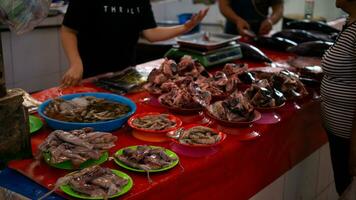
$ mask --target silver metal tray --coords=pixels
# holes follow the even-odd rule
[[[240,36],[222,33],[217,33],[202,32],[188,35],[184,35],[176,38],[177,42],[180,46],[196,48],[209,50],[218,48],[226,45],[232,41],[237,41],[240,37]]]

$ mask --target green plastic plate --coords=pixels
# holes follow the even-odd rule
[[[131,189],[133,185],[133,181],[131,177],[124,173],[120,171],[112,169],[113,173],[120,177],[121,177],[128,180],[128,183],[123,187],[121,191],[112,196],[108,197],[111,198],[115,198],[120,196],[126,193]],[[80,194],[75,191],[68,185],[59,186],[61,187],[59,188],[65,193],[73,197],[83,199],[87,199],[94,200],[103,199],[103,197],[91,197],[81,194]]]
[[[174,152],[167,149],[165,149],[165,152],[169,157],[174,158],[177,160],[173,162],[172,161],[171,165],[164,167],[160,169],[149,170],[148,172],[159,172],[168,170],[176,166],[179,162],[179,158]],[[132,171],[141,172],[146,172],[145,170],[134,168],[127,165],[123,163],[119,160],[116,158],[114,158],[115,163],[124,168]],[[117,155],[121,155],[123,154],[123,150],[127,148],[135,149],[138,147],[136,146],[129,146],[131,147],[126,147],[119,150],[114,154]],[[149,147],[156,148],[162,148],[164,147],[151,146]]]
[[[61,169],[68,170],[83,169],[90,166],[95,165],[99,165],[103,163],[107,160],[109,156],[108,152],[103,153],[101,157],[100,158],[96,160],[92,159],[90,159],[86,161],[79,166],[79,168],[75,168],[70,160],[61,163],[55,164],[50,163],[51,158],[51,154],[48,152],[44,152],[43,155],[45,162],[47,162],[50,166]]]
[[[29,118],[30,129],[30,133],[33,133],[39,130],[43,125],[43,123],[40,118],[36,117],[32,115],[30,115]]]

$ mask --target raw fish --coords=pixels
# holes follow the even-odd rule
[[[329,38],[327,37],[329,36],[322,36],[322,33],[320,33],[316,34],[309,31],[302,30],[296,29],[286,29],[272,35],[272,37],[279,37],[291,40],[299,44],[300,43],[312,41],[316,41],[320,40],[325,41],[333,41],[333,39]]]
[[[257,61],[261,61],[265,62],[272,63],[272,60],[264,54],[261,50],[254,46],[246,43],[240,42],[238,43],[241,45],[241,49],[243,56],[244,59],[249,59]]]
[[[263,36],[255,38],[255,41],[257,45],[263,47],[279,51],[286,51],[288,48],[293,47],[297,45],[297,43],[291,40],[285,38],[277,37],[266,37]]]
[[[333,44],[332,42],[316,41],[313,41],[309,42],[301,43],[294,47],[289,48],[287,51],[302,56],[318,57],[322,57],[326,50],[328,50]]]
[[[332,27],[325,23],[316,21],[303,20],[301,21],[293,21],[286,23],[285,28],[288,29],[300,29],[310,31],[318,31],[327,34],[331,34],[338,33],[341,31],[337,29]]]

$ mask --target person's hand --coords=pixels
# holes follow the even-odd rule
[[[273,24],[271,20],[269,19],[267,19],[262,22],[259,30],[259,34],[263,35],[267,34],[272,30]]]
[[[189,32],[191,30],[197,25],[201,22],[206,15],[209,9],[210,8],[206,8],[206,9],[201,10],[196,14],[193,15],[191,19],[187,21],[184,25],[186,33],[187,32]]]
[[[62,79],[62,82],[61,87],[68,87],[77,85],[81,82],[83,73],[83,67],[82,63],[77,63],[79,64],[74,64],[70,66],[66,73],[64,75]]]
[[[244,37],[244,36],[248,36],[247,33],[250,29],[250,24],[249,26],[248,22],[241,18],[242,19],[237,20],[236,23],[236,27],[239,34]]]

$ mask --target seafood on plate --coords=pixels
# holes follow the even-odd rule
[[[181,88],[173,88],[170,92],[163,94],[159,97],[159,102],[163,105],[169,108],[182,109],[200,109],[201,105],[194,100],[192,95],[189,89],[185,88],[179,89]],[[211,98],[207,97],[207,101]],[[205,93],[208,94],[209,97],[209,93]]]
[[[115,146],[114,142],[118,139],[118,138],[110,133],[102,132],[96,132],[89,128],[84,128],[79,130],[75,130],[68,132],[60,130],[52,131],[42,144],[39,145],[39,150],[41,154],[46,153],[50,153],[50,164],[58,164],[67,161],[71,161],[74,167],[79,167],[79,165],[85,162],[90,159],[98,159],[109,149]]]
[[[102,121],[107,121],[119,118],[125,115],[130,112],[130,107],[127,105],[105,99],[92,96],[82,96],[70,100],[66,100],[59,98],[53,99],[45,109],[44,112],[45,115],[53,119],[69,122],[79,122],[88,123]]]
[[[162,85],[167,82],[173,82],[179,85],[182,80],[185,80],[185,77],[189,77],[191,79],[196,78],[203,75],[210,76],[210,75],[200,63],[196,61],[190,56],[183,56],[178,64],[174,60],[166,59],[165,60],[158,69],[153,69],[149,74],[147,82],[144,87],[149,93],[158,95],[164,93],[164,88],[161,88]]]
[[[159,95],[160,103],[175,109],[200,109],[209,105],[211,100],[213,99],[225,97],[229,95],[237,88],[237,84],[240,82],[238,74],[247,69],[247,67],[230,63],[225,65],[224,70],[215,72],[214,75],[207,72],[202,65],[195,61],[189,56],[183,56],[180,62],[175,65],[173,60],[166,59],[162,64],[160,68],[151,72],[147,83],[144,87],[150,94]],[[176,71],[168,69],[173,66],[178,69]]]
[[[281,92],[270,86],[268,81],[267,79],[263,79],[258,81],[258,82],[254,84],[244,92],[245,97],[249,99],[251,104],[255,107],[260,108],[271,108],[281,106],[285,101],[286,100],[284,96]]]
[[[292,99],[301,98],[309,94],[305,87],[303,83],[299,80],[299,76],[296,74],[287,70],[283,70],[277,74],[275,74],[270,78],[269,82],[271,86],[279,91],[281,91],[287,99]]]
[[[176,126],[178,124],[174,121],[170,120],[169,115],[167,114],[156,114],[154,115],[148,115],[141,117],[136,118],[132,121],[132,125],[133,125],[137,128],[151,130],[163,130],[171,128]]]
[[[222,72],[224,72],[228,77],[236,75],[238,75],[243,72],[247,70],[248,68],[248,66],[244,64],[227,63],[226,63],[223,68]]]
[[[183,129],[176,130],[180,132],[178,141],[182,144],[197,145],[212,145],[217,143],[221,141],[222,140],[222,136],[211,128],[203,126],[195,126],[188,129]]]
[[[250,71],[245,71],[241,73],[238,76],[238,77],[240,81],[241,82],[245,84],[251,84],[257,81],[258,81],[255,73]]]
[[[171,157],[170,156],[166,154],[165,149],[160,147],[155,147],[143,145],[138,145],[140,146],[132,147],[128,147],[124,149],[123,150],[121,155],[117,153],[114,155],[117,160],[126,165],[130,167],[148,172],[152,170],[156,170],[164,168],[172,165],[173,163],[177,161],[177,158]]]
[[[216,72],[215,72],[214,76],[209,78],[203,78],[197,79],[194,83],[198,86],[199,86],[202,91],[206,91],[210,93],[212,97],[219,97],[228,95],[233,92],[236,88],[238,82],[239,83],[240,82],[238,78],[234,76],[229,76],[225,73],[222,71],[218,71]],[[192,91],[195,92],[194,88]]]
[[[54,190],[59,187],[65,186],[69,186],[73,191],[79,194],[87,197],[91,197],[107,199],[121,192],[124,187],[128,185],[131,180],[128,176],[126,177],[121,177],[112,170],[108,168],[104,168],[96,165],[77,171],[68,174],[63,177],[59,178],[56,183]]]
[[[278,67],[272,67],[266,66],[268,67],[262,67],[250,68],[245,71],[239,75],[241,82],[247,84],[251,84],[256,83],[260,80],[266,79],[270,79],[270,77],[279,72],[285,69],[286,68]]]
[[[235,92],[232,94],[226,99],[222,101],[218,101],[212,104],[208,107],[208,112],[216,118],[220,120],[231,122],[246,122],[250,121],[255,117],[254,114],[254,108],[250,103],[248,99],[240,92]]]

